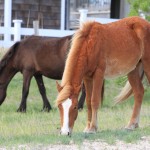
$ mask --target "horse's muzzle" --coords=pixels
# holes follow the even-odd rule
[[[71,130],[67,131],[69,130],[60,130],[60,134],[62,135],[66,135],[71,136],[71,132],[72,134]]]

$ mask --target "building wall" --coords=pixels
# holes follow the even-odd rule
[[[130,4],[126,1],[128,0],[121,0],[120,7],[120,18],[128,17],[130,10]]]
[[[61,5],[61,1],[59,0],[12,0],[12,20],[15,19],[19,19],[23,20],[22,27],[33,27],[33,21],[35,20],[39,20],[40,24],[40,28],[45,28],[50,29],[48,28],[55,29],[59,29],[60,27],[60,17]],[[0,14],[1,21],[2,26],[3,24],[4,12],[3,13],[4,5],[4,0],[0,0],[0,10],[1,16]]]

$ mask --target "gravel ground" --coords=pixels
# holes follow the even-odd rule
[[[104,142],[99,141],[91,142],[93,143],[85,142],[84,142],[81,148],[83,150],[150,150],[150,137],[142,137],[142,139],[138,142],[134,144],[129,143],[125,143],[121,141],[117,141],[114,145],[110,145]]]
[[[15,150],[47,150],[150,150],[150,137],[142,137],[141,140],[136,143],[133,144],[129,143],[125,143],[121,141],[115,141],[117,142],[113,145],[110,145],[105,142],[99,140],[91,142],[87,141],[85,141],[79,146],[74,144],[66,145],[46,145],[48,146],[40,145],[31,146],[29,145],[20,145],[17,147],[13,147],[8,149]],[[0,150],[7,150],[7,148],[3,147],[1,147]]]

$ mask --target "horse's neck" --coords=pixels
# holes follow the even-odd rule
[[[86,68],[86,63],[85,58],[79,57],[77,63],[73,66],[71,66],[71,70],[68,72],[68,76],[66,77],[64,81],[62,81],[62,85],[68,84],[67,83],[72,85],[73,86],[80,86],[82,82],[83,78]],[[65,72],[64,73],[65,75]]]
[[[15,75],[17,71],[14,69],[13,68],[11,63],[7,63],[6,65],[1,68],[0,69],[0,82],[1,86],[7,86],[11,80],[14,75]]]
[[[66,84],[68,82],[72,83],[70,84],[75,84],[80,85],[82,81],[86,65],[86,57],[84,56],[88,55],[86,53],[87,43],[85,41],[85,37],[80,35],[82,32],[80,33],[81,32],[77,33],[77,35],[73,38],[71,48],[66,61],[65,69],[63,74],[62,85],[62,86]]]
[[[76,66],[75,67],[75,71],[73,77],[72,75],[73,79],[72,81],[77,84],[80,85],[83,79],[84,74],[86,69],[86,62],[84,57],[84,59],[80,57],[78,60],[78,62]]]

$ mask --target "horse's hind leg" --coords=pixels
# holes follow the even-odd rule
[[[26,104],[27,98],[29,91],[30,82],[33,75],[34,74],[29,71],[25,70],[23,72],[23,85],[22,94],[22,98],[21,103],[17,111],[20,112],[26,112]]]
[[[133,71],[128,74],[128,79],[131,85],[133,91],[134,97],[134,104],[132,116],[127,126],[126,125],[126,129],[133,129],[139,126],[139,119],[141,106],[143,98],[144,92],[144,88],[142,84],[141,77],[140,79],[139,70],[137,66]]]
[[[43,100],[43,110],[45,110],[49,112],[50,110],[51,109],[52,109],[50,104],[46,95],[46,91],[43,80],[42,75],[36,75],[34,76],[38,85],[39,90]]]
[[[150,53],[146,55],[148,55],[143,57],[142,62],[144,68],[144,72],[150,84]],[[148,57],[149,56],[149,57]]]

